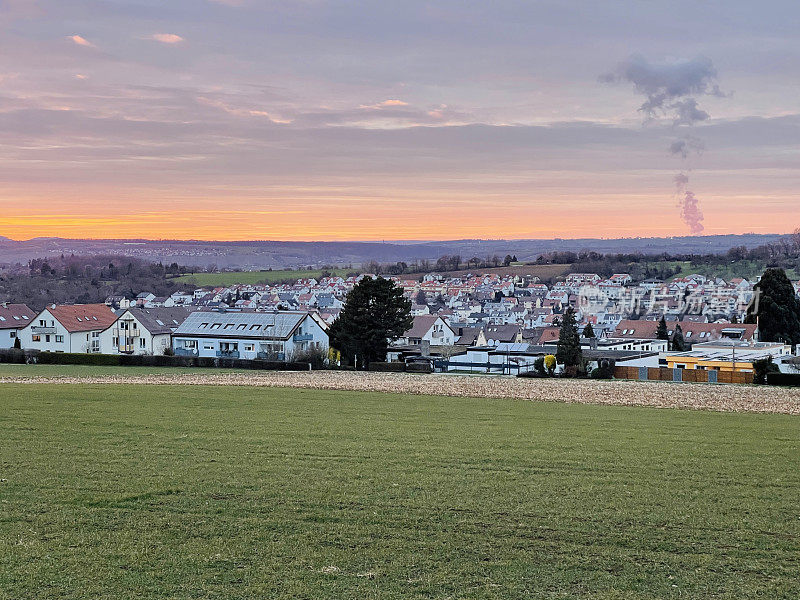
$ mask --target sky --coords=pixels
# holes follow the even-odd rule
[[[333,240],[622,237],[791,231],[800,226],[800,6],[796,1],[574,0],[476,1],[168,0],[0,0],[0,234],[17,240],[35,237]]]

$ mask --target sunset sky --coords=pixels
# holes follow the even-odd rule
[[[673,179],[682,171],[698,201],[704,233],[787,232],[800,226],[800,8],[796,1],[558,0],[481,1],[165,0],[0,0],[0,235],[16,239],[36,237],[329,240],[668,236],[688,234]],[[674,148],[680,139],[688,144],[685,158]],[[656,111],[641,110],[656,101]]]

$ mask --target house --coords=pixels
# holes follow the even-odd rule
[[[398,345],[419,345],[426,342],[433,346],[441,346],[454,345],[459,336],[444,320],[441,316],[435,315],[423,315],[414,317],[412,327],[401,336],[398,341]]]
[[[411,315],[415,317],[417,316],[421,316],[430,314],[430,310],[428,304],[413,304],[411,308]]]
[[[143,304],[147,308],[170,307],[175,306],[175,301],[171,296],[169,297],[154,297]]]
[[[101,353],[100,334],[116,321],[117,316],[111,308],[105,304],[53,305],[42,310],[20,333],[22,348],[52,352]]]
[[[149,302],[153,301],[156,297],[155,295],[149,292],[140,292],[136,297],[135,303],[140,306],[143,306]]]
[[[274,313],[198,311],[191,314],[176,329],[172,336],[172,346],[176,355],[208,357],[224,357],[248,359],[266,359],[289,360],[303,352],[317,350],[327,353],[329,344],[327,332],[310,313],[283,311]]]
[[[108,296],[105,300],[105,304],[113,309],[128,309],[131,305],[131,300],[123,295],[114,295],[112,296]]]
[[[20,330],[29,324],[36,315],[35,312],[23,304],[13,304],[6,302],[0,303],[0,349],[13,348],[18,337]]]
[[[123,312],[113,324],[101,333],[100,342],[101,352],[105,354],[131,354],[144,355],[163,354],[166,349],[171,347],[171,336],[173,332],[191,313],[196,311],[196,307],[162,307],[156,308],[132,307]]]
[[[518,325],[489,325],[479,335],[477,343],[481,345],[496,346],[501,343],[523,343],[521,329]]]

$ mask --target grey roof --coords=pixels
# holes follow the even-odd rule
[[[305,312],[279,312],[275,313],[241,312],[224,312],[198,311],[190,315],[174,332],[174,336],[224,337],[258,339],[288,339],[303,319],[309,315]]]
[[[157,307],[155,308],[131,308],[126,311],[131,313],[141,324],[145,328],[153,335],[172,333],[179,325],[185,321],[188,316],[198,309],[195,307]]]

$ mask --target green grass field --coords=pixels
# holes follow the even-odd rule
[[[177,282],[195,285],[199,287],[219,287],[237,284],[251,284],[270,283],[307,278],[320,279],[323,270],[274,270],[272,271],[254,271],[232,272],[203,273],[187,274],[173,279]],[[351,269],[335,269],[330,271],[331,275],[345,277],[354,271]]]
[[[797,417],[572,405],[504,400],[480,400],[307,390],[179,386],[2,384],[0,391],[0,598],[615,598],[800,598],[800,429]]]

